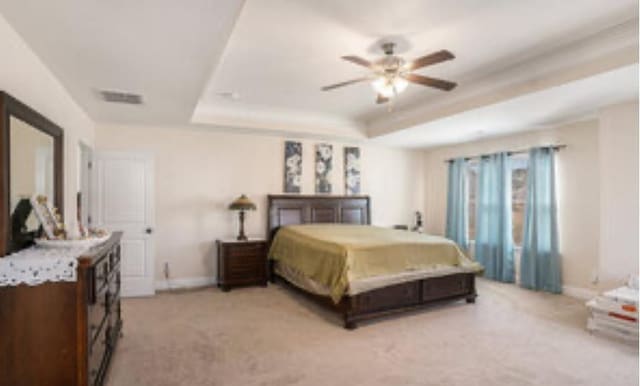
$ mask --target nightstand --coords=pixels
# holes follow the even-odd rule
[[[217,250],[218,254],[217,267],[218,272],[217,277],[218,286],[225,292],[236,286],[257,285],[267,286],[267,241],[262,239],[249,239],[248,241],[226,240],[217,240]]]

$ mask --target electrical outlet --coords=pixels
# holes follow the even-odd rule
[[[164,265],[164,275],[165,279],[169,280],[170,273],[169,262],[165,262]]]

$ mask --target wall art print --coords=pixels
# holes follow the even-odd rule
[[[322,143],[316,145],[315,174],[315,193],[332,193],[331,176],[333,157],[333,149],[331,144]]]
[[[344,167],[345,189],[345,193],[348,195],[357,195],[361,193],[361,180],[360,157],[360,147],[344,147]]]
[[[293,141],[285,141],[285,149],[284,160],[285,164],[284,183],[284,193],[301,193],[302,161],[302,143]]]

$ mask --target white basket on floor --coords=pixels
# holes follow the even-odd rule
[[[590,313],[586,328],[590,331],[596,331],[628,341],[638,341],[638,333],[639,325],[638,320],[637,297],[637,291],[633,290],[629,291],[627,286],[622,288],[607,292],[601,296],[595,298],[586,303]]]

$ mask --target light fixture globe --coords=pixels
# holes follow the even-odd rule
[[[408,81],[397,75],[387,77],[389,76],[381,76],[377,78],[372,82],[372,86],[375,91],[379,94],[386,98],[391,98],[401,93],[406,89],[408,85]]]

